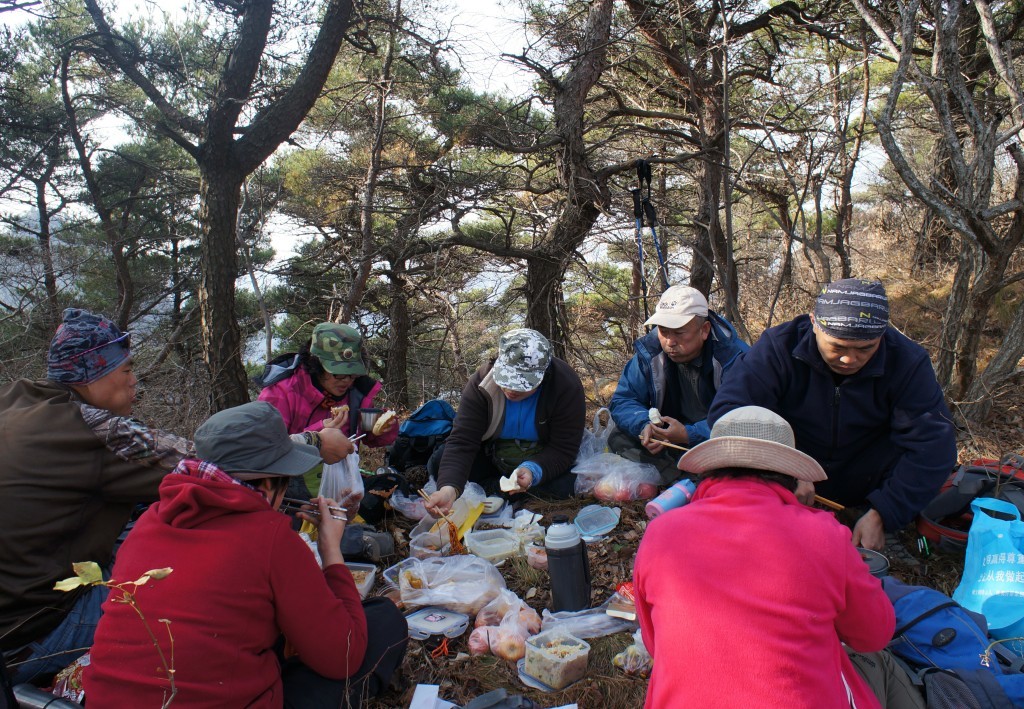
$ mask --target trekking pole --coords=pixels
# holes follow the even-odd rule
[[[663,289],[667,290],[669,286],[669,281],[666,261],[661,249],[656,228],[658,224],[655,208],[651,202],[652,182],[652,168],[649,161],[640,158],[637,164],[638,187],[641,192],[646,181],[647,195],[641,199],[642,214],[638,218],[638,229],[642,230],[643,220],[645,216],[651,228],[654,249],[658,259],[660,272],[663,285]],[[637,211],[637,206],[635,202],[634,207],[635,214]],[[638,240],[643,238],[638,236]]]
[[[635,235],[638,251],[638,268],[640,277],[641,289],[641,299],[643,303],[644,316],[645,322],[650,316],[647,300],[648,292],[644,270],[644,258],[642,240],[643,214],[643,209],[641,201],[641,191],[639,187],[631,190],[634,206],[635,228]],[[638,161],[638,174],[640,170],[639,163],[643,161]]]

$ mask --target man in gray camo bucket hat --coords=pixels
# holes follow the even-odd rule
[[[540,332],[525,327],[508,331],[501,336],[498,349],[499,353],[493,368],[493,379],[501,388],[518,392],[528,392],[537,388],[541,383],[551,359],[551,344]]]
[[[431,496],[428,510],[435,512],[447,512],[469,482],[477,483],[490,495],[513,495],[527,491],[538,496],[563,499],[573,494],[574,476],[568,474],[578,452],[584,428],[585,404],[583,388],[579,378],[568,363],[552,355],[552,344],[537,330],[518,328],[506,332],[499,338],[497,358],[481,366],[463,389],[452,431],[446,443],[432,455],[427,467],[429,472],[437,481],[438,490]]]

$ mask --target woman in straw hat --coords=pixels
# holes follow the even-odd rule
[[[817,482],[827,477],[818,462],[795,449],[792,431],[784,419],[765,408],[750,406],[733,410],[716,422],[709,439],[683,455],[678,468],[703,477],[689,505],[666,513],[650,522],[634,563],[637,610],[644,640],[653,657],[653,670],[647,693],[646,707],[773,707],[817,709],[882,706],[867,683],[855,670],[842,645],[859,652],[880,652],[891,638],[895,621],[893,607],[851,542],[851,532],[828,513],[802,505],[793,494],[798,481]]]

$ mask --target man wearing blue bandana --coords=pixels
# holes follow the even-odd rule
[[[801,499],[809,504],[815,493],[848,507],[859,508],[852,535],[855,545],[878,550],[885,546],[885,533],[902,529],[934,497],[956,463],[955,429],[926,350],[889,325],[888,300],[882,283],[845,278],[825,286],[817,298],[813,315],[805,315],[765,331],[753,348],[738,361],[717,394],[707,417],[711,425],[728,411],[747,405],[763,406],[783,416],[793,428],[798,449],[819,461],[829,479],[798,491]]]

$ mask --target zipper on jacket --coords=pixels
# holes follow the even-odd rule
[[[838,423],[840,399],[840,385],[835,385],[832,410],[832,443],[829,458],[833,458],[838,447]]]

